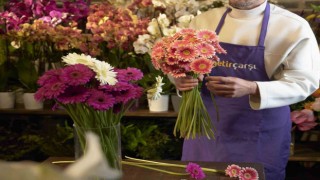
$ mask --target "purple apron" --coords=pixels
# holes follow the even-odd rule
[[[285,170],[289,155],[291,130],[290,111],[289,106],[259,110],[252,110],[249,104],[249,95],[238,98],[227,98],[215,96],[219,110],[220,120],[216,120],[216,111],[212,102],[209,91],[204,85],[202,88],[202,97],[210,115],[212,121],[216,129],[215,134],[216,140],[209,140],[205,137],[201,137],[194,139],[184,140],[182,158],[183,161],[204,161],[227,162],[255,162],[264,164],[266,180],[279,180],[285,178]],[[245,46],[225,43],[221,43],[222,47],[227,50],[227,54],[219,55],[220,61],[209,75],[224,76],[231,76],[253,81],[270,81],[265,70],[264,59],[264,45],[270,13],[270,5],[267,3],[262,24],[258,46]],[[228,9],[222,17],[215,32],[219,33],[224,23],[226,16],[232,9]]]

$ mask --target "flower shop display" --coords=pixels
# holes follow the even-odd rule
[[[152,58],[152,62],[156,69],[160,69],[163,73],[177,78],[182,77],[191,76],[197,78],[201,75],[210,73],[213,67],[214,61],[218,61],[220,59],[215,55],[218,53],[227,53],[219,46],[218,38],[214,31],[202,30],[198,31],[186,28],[180,31],[171,37],[164,37],[154,45],[151,56]],[[180,131],[180,137],[189,138],[196,138],[197,135],[203,135],[210,139],[210,138],[214,138],[213,126],[200,94],[200,90],[201,84],[190,91],[182,92],[182,100],[176,123],[174,130],[174,134]]]
[[[48,71],[42,76],[38,80],[40,87],[37,91],[35,96],[37,100],[55,100],[57,104],[63,107],[70,116],[73,121],[82,149],[85,148],[84,132],[91,130],[98,134],[101,139],[102,148],[111,167],[116,168],[121,168],[120,162],[121,158],[121,151],[120,146],[121,144],[119,127],[120,121],[125,112],[130,108],[133,102],[143,94],[143,89],[137,85],[137,81],[143,77],[143,73],[138,69],[129,67],[125,69],[116,69],[106,62],[98,60],[88,55],[74,53],[70,53],[66,56],[62,57],[63,61],[67,66],[57,69]]]

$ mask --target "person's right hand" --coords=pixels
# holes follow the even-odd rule
[[[186,91],[191,90],[198,85],[199,81],[203,79],[203,75],[201,75],[197,78],[194,78],[191,76],[182,77],[178,78],[174,78],[176,89],[180,91]]]

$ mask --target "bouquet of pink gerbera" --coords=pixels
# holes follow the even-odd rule
[[[171,75],[176,78],[180,77],[184,77],[188,75],[192,76],[196,78],[200,75],[210,73],[214,65],[214,61],[219,61],[219,58],[215,55],[218,53],[227,53],[219,44],[218,37],[215,32],[207,30],[201,30],[197,31],[192,29],[187,28],[180,31],[171,37],[164,37],[154,45],[151,56],[154,67],[161,70],[165,74]],[[174,130],[174,136],[179,130],[180,134],[180,137],[189,138],[194,138],[198,135],[204,135],[209,138],[214,138],[213,126],[209,115],[201,97],[199,89],[200,85],[197,87],[190,91],[186,91],[182,92],[182,100],[180,108]]]

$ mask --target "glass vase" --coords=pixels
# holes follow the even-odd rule
[[[120,123],[117,124],[117,125],[106,127],[91,128],[85,127],[78,127],[74,124],[75,157],[77,159],[81,157],[85,151],[86,149],[86,144],[85,133],[89,131],[93,132],[94,133],[99,137],[102,150],[110,167],[121,170],[122,169],[121,164],[121,140],[120,127]]]

